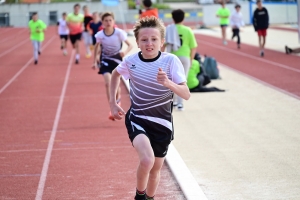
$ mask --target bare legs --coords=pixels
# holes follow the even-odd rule
[[[222,26],[221,28],[222,36],[222,40],[224,45],[228,45],[227,44],[226,37],[227,39],[226,34],[226,30],[227,26]]]
[[[137,190],[142,191],[147,190],[147,195],[151,197],[155,195],[156,191],[160,178],[160,171],[164,161],[164,158],[161,158],[155,157],[149,140],[147,136],[143,134],[138,134],[133,141],[133,145],[137,152],[139,157],[140,162],[137,171]]]
[[[263,57],[264,55],[264,49],[266,40],[266,36],[262,36],[260,35],[258,36],[259,38],[259,42],[260,52],[260,56]]]

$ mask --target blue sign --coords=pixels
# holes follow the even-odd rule
[[[108,6],[117,6],[119,4],[119,0],[101,0],[102,4]]]

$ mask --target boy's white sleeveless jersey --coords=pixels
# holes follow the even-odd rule
[[[141,52],[139,52],[124,58],[124,61],[115,69],[126,79],[130,79],[130,93],[131,103],[130,114],[134,116],[129,119],[135,124],[146,124],[147,127],[159,126],[166,127],[160,129],[162,132],[168,133],[173,132],[172,115],[173,92],[161,84],[157,82],[157,75],[160,67],[165,72],[170,80],[177,84],[186,82],[186,79],[184,69],[179,59],[174,55],[164,52],[159,52],[159,55],[153,59],[143,59]],[[167,128],[167,130],[161,130]]]
[[[100,31],[95,34],[96,41],[101,43],[102,47],[101,48],[102,54],[102,58],[104,59],[108,59],[119,53],[122,47],[122,42],[126,40],[127,38],[127,33],[124,31],[118,28],[114,28],[114,30],[113,34],[109,35],[106,35],[103,30]]]
[[[68,35],[69,33],[69,31],[66,20],[62,19],[59,19],[57,24],[58,26],[58,34],[61,35]]]

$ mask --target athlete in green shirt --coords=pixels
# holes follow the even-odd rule
[[[171,53],[177,56],[183,65],[185,71],[186,77],[187,75],[192,61],[195,55],[196,51],[197,44],[193,31],[188,27],[184,25],[183,24],[185,14],[183,10],[179,9],[172,11],[172,17],[175,24],[176,31],[179,36],[180,43],[180,47],[176,50],[172,50]],[[178,96],[174,94],[174,101],[173,105],[177,107],[178,110],[183,110],[183,99]],[[177,42],[171,41],[170,42],[170,38],[173,33],[169,33],[172,32],[172,28],[167,28],[166,33],[166,43],[164,47],[171,43],[175,44]],[[173,25],[170,26],[174,26],[174,23]]]
[[[220,24],[222,32],[222,40],[224,45],[227,45],[226,36],[226,29],[229,24],[230,11],[229,9],[225,7],[225,1],[222,1],[221,4],[222,7],[218,9],[217,13],[216,14],[217,17],[220,18]]]
[[[34,50],[34,64],[37,64],[38,62],[38,55],[42,54],[41,53],[41,45],[44,40],[44,31],[45,31],[47,26],[46,25],[42,20],[38,19],[38,15],[37,13],[33,13],[32,18],[29,22],[28,25],[30,33],[30,39],[32,42]]]

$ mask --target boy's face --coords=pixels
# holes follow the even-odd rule
[[[103,22],[103,26],[106,28],[109,28],[114,27],[114,20],[112,16],[108,16],[104,18],[102,24]]]
[[[236,11],[239,12],[240,11],[240,7],[236,7]]]
[[[61,16],[63,17],[61,18],[66,19],[66,15],[65,14]]]
[[[36,14],[32,16],[32,20],[35,21],[37,21],[38,17],[38,15]]]
[[[139,30],[137,42],[136,40],[138,46],[141,50],[143,55],[143,58],[148,59],[150,59],[155,58],[160,50],[164,43],[164,39],[161,38],[161,34],[159,30],[156,28],[143,28]]]
[[[77,13],[79,13],[80,9],[80,7],[79,6],[75,6],[74,8],[74,12]]]
[[[94,13],[93,16],[93,21],[99,21],[99,14],[98,13]]]

